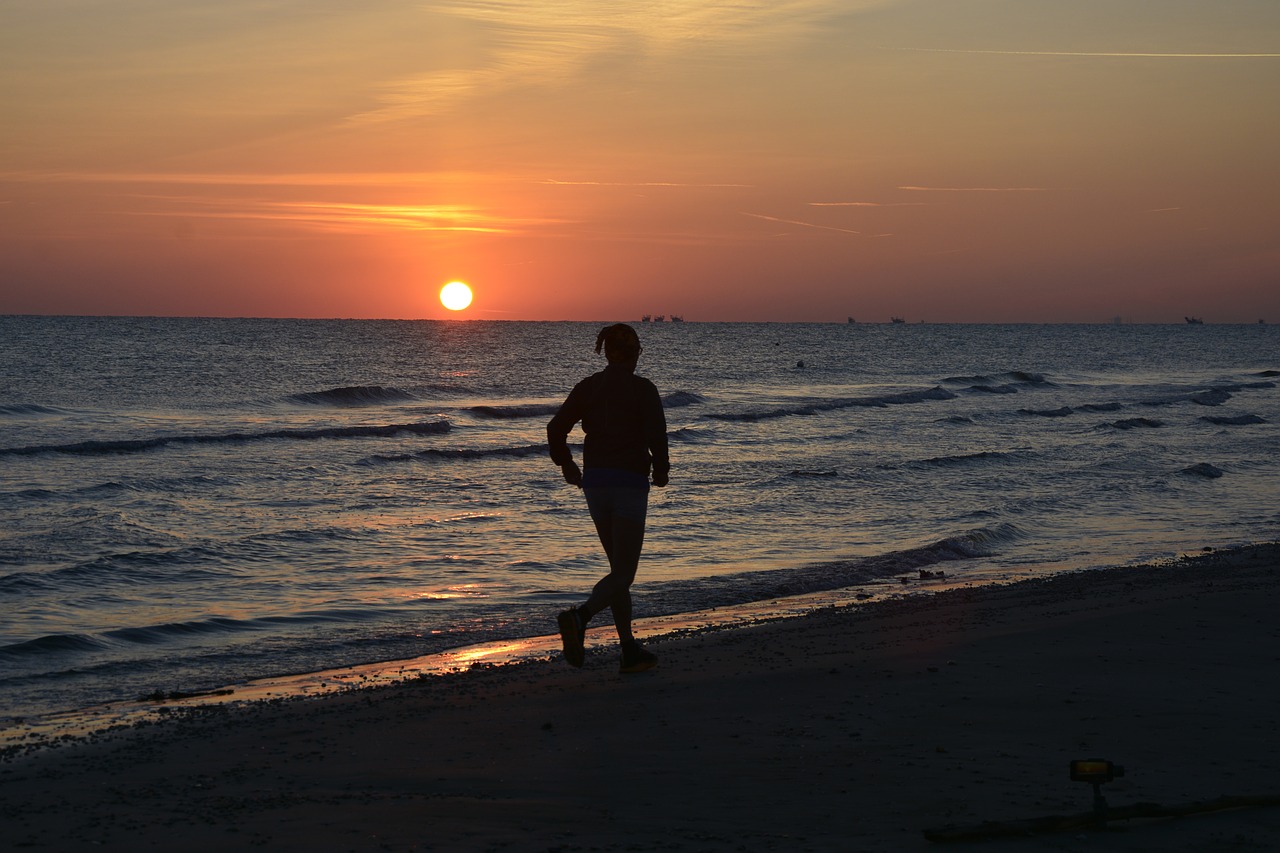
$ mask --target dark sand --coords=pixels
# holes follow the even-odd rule
[[[733,850],[1024,850],[1227,851],[1280,849],[1280,807],[1266,807],[973,844],[931,844],[924,828],[1088,811],[1090,786],[1067,779],[1070,759],[1100,757],[1125,765],[1128,773],[1103,789],[1113,807],[1147,801],[1169,805],[1230,795],[1280,795],[1280,547],[1271,544],[1154,567],[1114,569],[825,610],[805,617],[657,640],[659,670],[620,677],[612,651],[592,654],[581,671],[553,659],[299,701],[214,706],[153,714],[158,721],[49,748],[8,750],[0,767],[0,849],[143,851],[299,850]]]

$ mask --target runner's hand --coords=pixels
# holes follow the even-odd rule
[[[578,466],[575,462],[571,461],[561,466],[562,473],[566,482],[575,486],[581,487],[582,479],[582,473]]]
[[[669,482],[669,474],[665,473],[660,474],[656,472],[653,475],[652,480],[653,486],[661,488],[667,486]]]

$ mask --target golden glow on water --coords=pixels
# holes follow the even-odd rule
[[[135,700],[109,703],[80,710],[28,717],[0,731],[0,746],[41,743],[60,737],[80,737],[124,725],[130,725],[178,709],[212,705],[328,695],[356,689],[387,686],[419,678],[454,674],[479,666],[497,666],[555,658],[561,648],[558,635],[483,643],[412,659],[380,662],[331,670],[259,679],[212,691],[183,695],[160,701]],[[828,593],[792,597],[697,612],[636,620],[635,627],[646,639],[717,626],[746,625],[779,617],[794,616],[822,607],[849,605],[901,594],[902,590],[893,584],[878,584],[860,591],[851,588]],[[593,630],[587,637],[587,649],[617,642],[611,630]]]
[[[555,660],[561,650],[558,634],[478,644],[406,660],[386,661],[324,671],[255,680],[216,690],[177,696],[155,701],[143,699],[104,704],[80,710],[26,717],[0,730],[0,746],[44,744],[61,737],[76,738],[158,717],[176,709],[221,704],[320,696],[360,689],[386,686],[432,676],[445,676],[480,667]],[[684,635],[710,628],[744,627],[783,618],[796,617],[822,609],[847,607],[966,587],[1005,583],[1021,578],[991,565],[985,570],[967,570],[964,579],[920,575],[918,584],[912,575],[837,590],[779,598],[745,604],[636,620],[635,628],[646,640]],[[611,629],[601,628],[587,634],[586,648],[613,647],[617,640]]]
[[[512,660],[511,656],[515,653],[529,650],[529,642],[508,642],[500,644],[488,644],[474,647],[455,653],[453,659],[455,663],[473,665],[479,663],[508,663]]]
[[[450,600],[468,597],[475,597],[488,595],[480,590],[480,584],[464,584],[445,588],[447,589],[416,592],[406,592],[405,597],[410,599],[427,600]]]

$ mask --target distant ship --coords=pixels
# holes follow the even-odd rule
[[[851,316],[850,315],[847,319],[847,323],[850,324],[856,324],[857,321]]]
[[[905,324],[905,319],[900,317],[891,317],[891,324]]]
[[[1203,319],[1195,317],[1186,316],[1184,318],[1186,323],[1192,325],[1203,325]]]

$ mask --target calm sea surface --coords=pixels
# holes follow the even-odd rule
[[[15,717],[162,691],[208,689],[257,677],[416,656],[482,640],[554,633],[554,612],[581,599],[605,566],[579,492],[565,484],[546,454],[544,425],[573,383],[604,364],[592,349],[599,324],[0,317],[0,716]],[[794,593],[890,583],[928,568],[973,581],[1000,580],[1280,538],[1280,328],[1272,326],[1005,326],[637,323],[646,349],[639,369],[665,396],[673,459],[672,486],[652,492],[649,533],[637,587],[637,615],[677,613]]]

